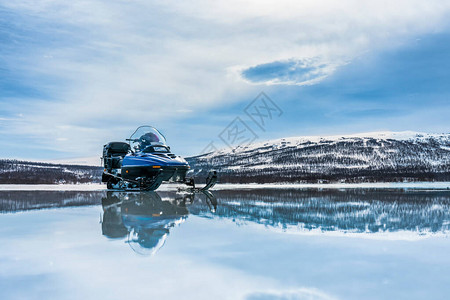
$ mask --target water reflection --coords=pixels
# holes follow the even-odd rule
[[[104,194],[105,193],[101,191],[27,191],[0,191],[0,213],[7,213],[32,210],[34,210],[80,206],[99,205]]]
[[[109,299],[145,298],[150,294],[157,299],[398,299],[447,299],[449,294],[448,280],[450,239],[441,234],[448,234],[450,221],[450,191],[364,190],[265,190],[214,191],[214,195],[172,193],[159,191],[154,193],[60,192],[0,192],[0,299],[88,299],[101,297]],[[146,255],[157,252],[154,257],[136,255],[134,251]],[[404,233],[415,239],[405,241]]]
[[[129,193],[125,192],[108,192],[106,197],[102,198],[102,205],[104,213],[102,222],[102,231],[103,235],[109,238],[126,238],[128,243],[133,251],[143,255],[154,254],[163,246],[171,228],[176,226],[185,221],[189,213],[186,205],[193,202],[194,198],[194,194],[187,194],[183,195],[173,194],[171,198],[163,200],[160,195],[155,192]]]
[[[263,224],[267,227],[280,228],[284,230],[308,232],[341,232],[367,235],[377,233],[389,234],[406,231],[418,235],[441,233],[448,234],[450,227],[450,191],[390,190],[385,189],[325,190],[278,190],[262,189],[260,190],[226,190],[197,195],[171,192],[134,193],[118,192],[73,192],[51,191],[0,192],[0,212],[4,213],[38,209],[102,204],[103,212],[101,227],[103,235],[111,239],[126,239],[132,248],[141,253],[150,253],[162,246],[171,228],[183,222],[190,214],[205,218],[227,218],[239,225],[251,223]]]
[[[220,201],[216,215],[234,220],[238,225],[252,222],[293,231],[335,232],[365,234],[382,233],[387,234],[404,231],[420,235],[424,235],[432,233],[448,233],[450,225],[450,192],[446,191],[390,190],[359,190],[263,190],[241,191],[221,191],[218,195]],[[191,213],[208,216],[208,211],[202,211],[200,207],[194,207],[199,211],[191,211]]]

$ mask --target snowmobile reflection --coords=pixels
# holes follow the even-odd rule
[[[163,246],[169,234],[170,229],[184,222],[189,214],[187,206],[193,202],[195,198],[195,194],[191,193],[182,195],[174,193],[170,193],[168,198],[164,197],[163,200],[157,192],[142,192],[138,193],[126,192],[107,192],[107,196],[102,199],[103,212],[102,229],[102,234],[108,238],[113,239],[121,239],[125,238],[131,249],[137,253],[144,255],[153,255]],[[215,211],[217,204],[214,196],[209,191],[206,195],[208,205],[211,211]]]

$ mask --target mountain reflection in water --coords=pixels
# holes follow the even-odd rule
[[[387,235],[398,232],[408,232],[415,235],[424,236],[428,234],[448,234],[450,227],[450,191],[435,191],[386,189],[320,190],[315,189],[307,190],[277,190],[262,189],[245,191],[231,190],[214,192],[218,200],[217,210],[213,212],[203,205],[189,205],[189,213],[197,216],[213,218],[219,217],[233,220],[238,225],[253,223],[261,224],[269,227],[280,228],[291,231],[339,232],[344,233],[366,234],[382,233]]]
[[[450,191],[412,191],[376,189],[367,190],[355,189],[353,190],[263,190],[241,191],[223,191],[218,193],[219,203],[216,215],[232,219],[238,223],[253,222],[268,226],[286,228],[297,230],[317,230],[322,232],[339,231],[347,233],[389,233],[401,231],[408,231],[423,235],[431,233],[448,233],[450,224]],[[208,212],[191,210],[191,213],[207,216]]]
[[[397,232],[408,232],[417,236],[424,236],[430,234],[448,234],[450,223],[450,191],[426,190],[375,189],[321,190],[260,189],[258,190],[224,190],[206,194],[182,194],[174,192],[152,192],[138,193],[116,192],[53,192],[49,191],[21,192],[0,192],[0,213],[6,213],[30,210],[89,205],[102,205],[103,210],[101,227],[103,235],[111,239],[125,239],[135,251],[146,254],[155,252],[163,245],[172,227],[184,222],[189,214],[204,218],[222,218],[231,220],[239,225],[255,223],[296,232],[343,232],[366,236],[376,233],[391,234]]]

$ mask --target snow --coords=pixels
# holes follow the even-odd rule
[[[337,180],[345,178],[356,177],[358,181],[364,181],[360,174],[370,174],[365,176],[377,176],[387,169],[389,176],[384,180],[389,180],[396,176],[391,170],[399,170],[398,177],[416,178],[405,171],[408,169],[417,171],[417,178],[424,178],[423,174],[430,172],[442,173],[447,172],[450,161],[450,134],[433,134],[409,131],[397,132],[384,131],[382,132],[372,132],[349,135],[291,137],[255,143],[245,147],[238,147],[234,149],[224,149],[204,155],[192,158],[192,168],[194,176],[202,173],[197,168],[210,169],[214,168],[225,172],[229,175],[243,176],[247,183],[246,178],[254,173],[261,177],[280,176],[290,179],[290,174],[296,174],[298,182],[317,178],[318,174],[323,174],[325,178],[333,178]]]
[[[106,190],[106,186],[103,184],[0,184],[0,191],[97,191]]]
[[[354,139],[363,139],[365,143],[368,139],[385,140],[390,139],[404,141],[408,140],[423,141],[432,138],[438,140],[443,140],[450,141],[450,134],[446,133],[439,134],[437,133],[427,133],[411,131],[403,131],[399,132],[387,131],[381,131],[379,132],[371,132],[352,134],[325,136],[308,136],[290,137],[264,141],[251,144],[251,145],[243,147],[240,146],[234,149],[226,148],[205,155],[205,157],[210,157],[222,154],[226,154],[234,152],[242,152],[254,150],[260,148],[268,148],[267,150],[260,149],[259,152],[261,153],[275,149],[291,146],[296,146],[300,148],[310,146],[309,143],[337,142]]]
[[[102,166],[101,162],[100,155],[96,156],[88,157],[75,158],[61,159],[47,160],[43,160],[37,161],[35,162],[42,163],[61,164],[65,165],[84,166]]]
[[[450,182],[401,182],[395,183],[380,182],[376,183],[332,183],[328,184],[324,183],[319,183],[277,184],[216,184],[214,188],[210,191],[219,190],[241,190],[264,189],[303,189],[307,188],[328,189],[356,189],[365,188],[388,189],[420,189],[443,190],[450,190]],[[107,190],[105,184],[34,184],[0,184],[0,191],[16,191],[20,190],[33,191],[100,191]],[[186,189],[186,185],[172,184],[162,184],[157,191],[171,191],[176,190],[179,188]]]

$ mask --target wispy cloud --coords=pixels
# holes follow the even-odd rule
[[[0,108],[0,118],[8,118],[20,111],[23,115],[23,119],[0,124],[3,139],[31,138],[58,151],[85,156],[92,155],[101,141],[127,135],[131,128],[144,123],[161,124],[181,140],[185,137],[176,126],[184,118],[241,100],[247,100],[257,94],[261,88],[253,84],[313,84],[330,75],[345,61],[349,61],[365,52],[399,45],[405,38],[441,29],[445,24],[450,10],[448,1],[422,1],[416,0],[384,1],[299,1],[289,0],[267,1],[246,0],[216,1],[197,0],[189,1],[112,1],[90,0],[71,1],[55,0],[39,1],[23,0],[19,1],[0,1],[0,40],[3,46],[0,51],[1,66],[0,71],[2,95],[0,103],[7,104],[7,108]]]

